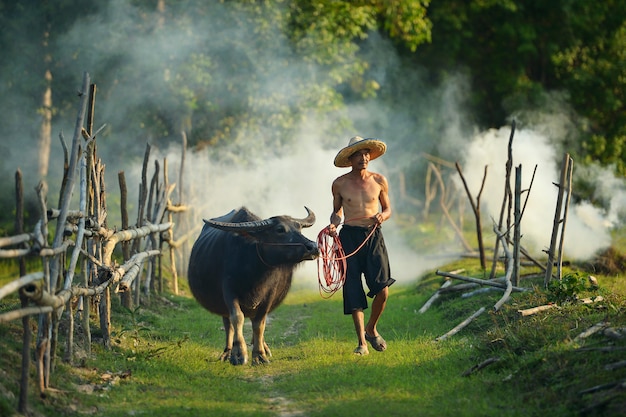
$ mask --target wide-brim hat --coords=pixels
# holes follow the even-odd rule
[[[364,149],[368,149],[370,154],[370,160],[374,160],[382,155],[386,152],[386,144],[380,140],[375,138],[363,138],[359,136],[355,136],[350,139],[348,144],[349,145],[339,151],[334,160],[334,165],[338,167],[350,167],[351,163],[349,159],[351,155],[360,150]]]

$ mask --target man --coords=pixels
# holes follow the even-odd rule
[[[338,167],[351,167],[351,171],[335,179],[332,185],[333,211],[330,217],[329,233],[336,237],[338,227],[342,221],[342,215],[345,220],[339,235],[340,240],[347,258],[346,278],[343,288],[344,314],[352,316],[359,344],[353,353],[360,355],[368,355],[367,341],[378,351],[384,351],[387,347],[386,342],[378,332],[377,324],[385,308],[388,297],[388,287],[396,281],[390,277],[390,267],[386,248],[380,227],[382,223],[390,218],[392,212],[388,191],[388,181],[383,175],[368,171],[368,163],[386,152],[386,144],[378,139],[357,137],[350,138],[349,145],[338,152],[333,164]],[[364,310],[368,308],[368,303],[362,283],[362,273],[369,290],[367,296],[373,298],[372,308],[368,322],[364,324]],[[349,256],[362,245],[358,252]]]

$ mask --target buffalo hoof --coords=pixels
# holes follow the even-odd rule
[[[225,349],[223,353],[221,355],[219,359],[222,362],[230,361],[231,351],[230,349]]]
[[[265,354],[267,357],[271,357],[272,355],[268,345],[266,344],[268,343],[264,343]]]
[[[267,356],[260,354],[254,354],[252,360],[252,364],[255,365],[262,365],[269,364],[270,362]]]
[[[230,355],[230,363],[233,365],[243,365],[247,363],[247,352],[245,349],[241,349],[236,347],[233,347],[233,348]]]

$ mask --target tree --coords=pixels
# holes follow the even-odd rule
[[[621,1],[608,0],[597,4],[579,0],[572,2],[568,9],[564,23],[571,35],[571,41],[566,47],[553,54],[553,60],[556,66],[556,74],[565,87],[571,92],[571,99],[575,109],[588,119],[586,139],[583,144],[586,162],[598,161],[605,165],[614,164],[618,173],[626,174],[626,4]]]

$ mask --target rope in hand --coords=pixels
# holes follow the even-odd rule
[[[318,279],[320,295],[324,298],[330,298],[336,292],[343,287],[345,282],[346,270],[346,259],[353,255],[361,249],[373,234],[378,226],[372,227],[371,231],[364,241],[351,253],[346,256],[337,232],[334,236],[331,236],[328,225],[320,231],[317,238],[317,242],[320,255],[317,259],[318,273]]]

